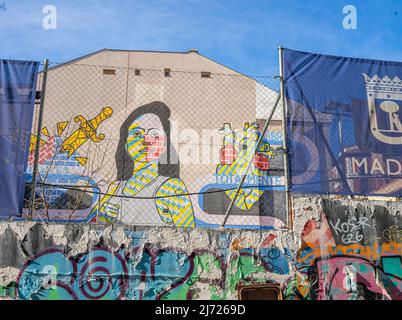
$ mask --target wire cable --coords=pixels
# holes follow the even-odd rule
[[[107,196],[120,198],[135,199],[140,199],[144,200],[151,199],[158,199],[176,197],[188,196],[204,194],[209,194],[218,193],[235,190],[237,189],[237,187],[208,191],[187,193],[167,195],[162,196],[146,197],[133,196],[117,195],[109,193],[102,192],[88,191],[75,187],[71,187],[66,185],[60,185],[38,182],[37,184],[38,186],[42,185],[43,186],[52,187],[69,190],[82,192],[86,193],[102,195]],[[246,185],[240,189],[260,188],[265,187],[262,185]],[[274,188],[284,187],[286,185],[275,185]],[[92,186],[79,186],[85,188],[95,188]]]

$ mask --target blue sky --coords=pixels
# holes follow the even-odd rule
[[[47,58],[54,62],[63,62],[103,48],[149,50],[186,51],[193,47],[199,49],[200,53],[241,72],[253,75],[276,75],[278,71],[278,60],[277,49],[279,45],[298,50],[338,55],[402,61],[402,0],[396,0],[351,0],[347,1],[333,0],[239,0],[214,1],[210,0],[79,0],[0,0],[0,58],[39,60]],[[43,8],[47,4],[56,5],[58,29],[54,30],[46,30],[42,28]],[[357,10],[357,30],[345,30],[342,25],[344,5],[353,4]],[[6,9],[1,9],[4,3]]]

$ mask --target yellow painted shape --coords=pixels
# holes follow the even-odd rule
[[[83,166],[85,165],[88,159],[89,158],[83,157],[75,157],[76,160]]]
[[[67,126],[69,122],[70,121],[63,121],[65,122],[61,122],[57,123],[57,135],[60,137],[64,131]]]
[[[48,131],[47,127],[43,127],[41,130],[41,133],[48,137],[50,137],[49,131]]]
[[[37,141],[37,136],[32,134],[31,133],[30,147],[29,151],[32,152],[36,149],[35,148]],[[44,146],[46,143],[46,141],[42,139],[40,141],[40,147]]]
[[[86,142],[88,138],[84,131],[80,129],[78,129],[69,137],[62,143],[61,147],[61,151],[63,152],[67,152],[70,157],[82,144]]]

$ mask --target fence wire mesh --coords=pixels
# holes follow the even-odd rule
[[[281,105],[275,112],[267,133],[258,149],[255,144],[278,95],[279,80],[272,77],[251,77],[235,73],[229,74],[115,67],[79,64],[65,64],[50,68],[48,72],[41,135],[36,137],[39,113],[39,103],[36,107],[28,166],[28,177],[23,216],[27,217],[33,202],[33,219],[47,221],[93,223],[122,223],[130,225],[170,225],[180,227],[216,227],[220,224],[249,161],[253,164],[227,221],[227,227],[257,228],[266,227],[282,227],[286,225],[285,181],[283,175],[283,159],[281,117]],[[37,182],[34,200],[31,196],[35,142],[38,137],[40,141]],[[38,80],[38,92],[42,88],[43,72]]]

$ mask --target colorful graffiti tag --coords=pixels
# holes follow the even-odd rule
[[[365,210],[356,210],[349,214],[351,210],[336,203],[323,200],[326,213],[322,213],[320,221],[309,220],[306,224],[301,235],[302,245],[297,254],[294,262],[299,275],[287,285],[287,295],[294,298],[305,299],[332,300],[359,300],[363,299],[376,300],[402,300],[401,260],[402,252],[402,243],[399,237],[399,226],[394,225],[395,218],[389,219],[390,215],[378,208],[369,220],[365,215]]]
[[[16,282],[17,284],[15,295],[18,299],[42,299],[46,300],[51,299],[59,300],[80,299],[118,299],[124,296],[128,282],[126,278],[128,271],[127,265],[125,259],[118,253],[114,253],[105,248],[96,249],[91,251],[87,254],[73,258],[67,258],[61,250],[50,248],[41,252],[33,259],[29,260],[23,268]]]
[[[27,261],[21,270],[16,282],[14,297],[18,299],[123,299],[133,299],[137,300],[146,299],[195,299],[200,298],[200,289],[207,285],[209,299],[225,299],[236,294],[237,284],[252,282],[266,282],[268,278],[260,275],[269,273],[284,275],[289,273],[289,250],[282,251],[274,245],[265,246],[257,250],[250,248],[233,249],[227,261],[224,252],[207,249],[199,249],[189,252],[179,248],[160,248],[156,249],[149,245],[135,246],[128,250],[121,249],[115,252],[105,248],[95,248],[84,254],[80,254],[74,257],[68,257],[62,250],[54,248],[45,249]]]
[[[351,222],[348,228],[361,232],[372,225],[372,221],[382,221],[380,210],[368,220],[362,219],[363,215],[358,212],[353,220],[350,215],[342,217],[335,211],[331,213],[322,213],[318,220],[308,219],[295,240],[287,231],[270,231],[261,236],[260,232],[248,231],[234,235],[230,232],[217,232],[210,235],[208,230],[201,231],[191,228],[177,234],[166,228],[156,231],[161,242],[151,241],[148,233],[154,232],[153,228],[136,231],[126,230],[120,226],[124,235],[124,244],[119,245],[110,234],[114,244],[112,250],[103,239],[101,228],[89,251],[72,255],[67,247],[41,246],[20,268],[18,278],[0,288],[0,296],[13,299],[215,299],[237,299],[238,285],[265,283],[280,283],[284,299],[323,300],[360,300],[364,299],[387,300],[402,300],[402,244],[394,224],[382,228],[374,239],[368,230],[363,232],[364,236],[359,243],[351,243],[332,231],[338,218]],[[164,244],[164,231],[170,237],[179,236],[180,240],[169,240],[169,244]],[[298,238],[301,246],[293,247]],[[394,218],[388,223],[396,223]],[[200,235],[203,231],[209,235]]]

